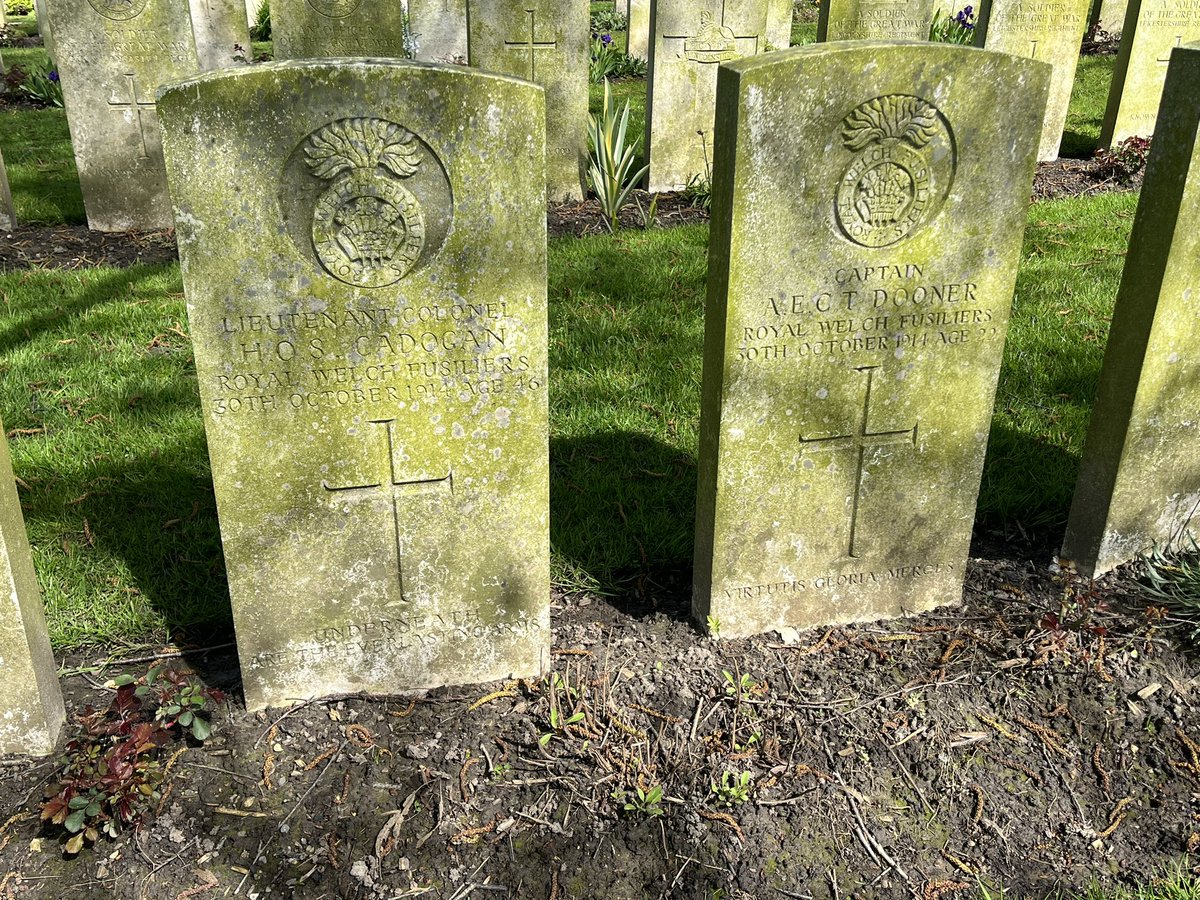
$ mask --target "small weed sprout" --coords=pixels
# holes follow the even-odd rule
[[[635,793],[631,795],[619,788],[612,792],[612,799],[623,804],[623,809],[626,813],[637,814],[652,818],[661,816],[665,813],[661,803],[663,796],[663,788],[659,785],[653,785],[647,791],[640,787],[635,787]]]
[[[720,638],[721,624],[719,618],[710,614],[706,618],[707,629],[712,637],[716,638]]]
[[[748,771],[737,773],[726,769],[722,774],[720,785],[713,783],[711,787],[711,792],[715,798],[716,805],[732,808],[748,801],[752,778],[752,773]]]
[[[725,683],[725,691],[727,696],[734,697],[739,700],[746,700],[759,689],[759,684],[747,673],[743,673],[737,678],[729,670],[722,670]]]

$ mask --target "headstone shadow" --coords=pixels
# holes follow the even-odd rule
[[[576,438],[558,438],[551,440],[550,537],[555,560],[566,569],[566,576],[594,580],[614,607],[635,617],[660,613],[685,621],[689,618],[696,484],[696,457],[639,432],[613,431]]]

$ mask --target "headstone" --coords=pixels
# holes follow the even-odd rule
[[[244,20],[245,6],[243,0],[189,0],[199,64],[202,70],[210,70],[248,63],[252,57],[249,30]]]
[[[629,9],[627,23],[627,55],[645,60],[649,58],[650,21],[652,0],[629,0]]]
[[[407,58],[404,28],[404,8],[398,0],[271,0],[273,56],[276,60],[346,57]]]
[[[1155,546],[1168,550],[1187,548],[1200,534],[1200,465],[1196,451],[1200,418],[1200,362],[1194,350],[1200,335],[1194,306],[1200,293],[1200,107],[1200,47],[1199,43],[1174,49],[1117,299],[1063,550],[1085,577],[1097,577]]]
[[[468,62],[467,15],[467,0],[409,0],[409,26],[417,46],[415,58],[424,61],[452,63],[464,65]]]
[[[717,138],[703,376],[693,611],[702,623],[714,617],[722,637],[898,616],[959,601],[961,591],[1049,81],[1049,67],[1026,59],[947,45],[836,41],[723,65],[717,102]]]
[[[257,21],[257,15],[261,0],[245,0],[246,15],[248,26],[254,26]]]
[[[521,78],[545,87],[547,124],[546,179],[550,201],[581,200],[588,157],[588,74],[590,47],[588,0],[469,0],[470,64],[483,69]]]
[[[154,230],[173,225],[162,157],[161,143],[154,98],[158,85],[196,73],[198,63],[187,0],[47,0],[69,128],[90,229],[100,231]]]
[[[1200,39],[1200,0],[1130,0],[1100,136],[1100,147],[1112,147],[1133,135],[1150,137],[1153,133],[1172,49]]]
[[[1097,26],[1104,31],[1110,34],[1119,36],[1122,32],[1128,4],[1128,0],[1094,0],[1088,22],[1089,28]]]
[[[792,0],[769,0],[767,12],[766,39],[770,47],[777,49],[786,49],[790,46],[794,8]]]
[[[9,182],[2,152],[0,150],[0,230],[10,230],[16,227],[17,220]]]
[[[1043,127],[1038,160],[1057,159],[1066,120],[1082,40],[1086,25],[1089,0],[992,0],[984,3],[975,32],[976,45],[988,49],[1047,62],[1053,67],[1050,98]]]
[[[51,34],[46,6],[47,0],[33,0],[37,25],[38,33],[43,39],[43,47],[52,59],[57,59],[53,39]]]
[[[694,179],[710,180],[712,164],[712,140],[718,64],[763,53],[766,49],[767,0],[656,0],[651,24],[653,39],[650,56],[646,111],[649,165],[648,188],[654,192],[680,190]]]
[[[928,40],[930,27],[934,14],[935,0],[822,0],[818,16],[818,41],[867,39],[880,40]]]
[[[537,674],[549,660],[549,599],[546,254],[543,91],[519,80],[459,67],[355,60],[295,62],[227,70],[163,89],[159,102],[177,217],[181,262],[247,704],[252,709],[345,691],[395,692]]]
[[[0,754],[21,753],[41,756],[52,753],[65,717],[64,705],[47,631],[45,616],[31,556],[7,444],[0,424],[0,593],[4,607],[0,614],[0,669],[5,675],[0,681]]]

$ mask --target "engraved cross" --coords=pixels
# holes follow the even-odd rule
[[[799,441],[803,445],[823,445],[813,447],[812,452],[847,450],[855,450],[856,464],[852,505],[849,525],[848,558],[858,558],[857,541],[858,516],[867,448],[886,445],[909,444],[915,447],[917,442],[918,423],[908,429],[872,432],[868,428],[874,371],[880,366],[863,366],[855,369],[859,372],[866,372],[867,380],[861,418],[856,432],[847,434],[824,437],[806,437],[802,434]]]
[[[509,50],[527,51],[529,55],[529,73],[528,80],[534,80],[536,73],[536,51],[552,50],[557,49],[557,40],[549,41],[537,41],[535,37],[536,29],[536,10],[531,8],[524,11],[529,15],[529,35],[527,39],[519,41],[504,41],[504,47]]]
[[[1172,50],[1176,47],[1181,47],[1182,35],[1177,35],[1175,44],[1168,51],[1165,57],[1157,58],[1157,62],[1165,64],[1169,63]]]
[[[389,467],[388,481],[335,487],[323,479],[321,485],[327,492],[348,494],[355,491],[362,496],[381,493],[390,498],[392,510],[392,523],[397,553],[396,568],[402,602],[407,602],[403,565],[404,549],[403,532],[400,525],[400,509],[402,501],[415,494],[431,493],[445,486],[453,495],[453,473],[451,469],[443,478],[408,480],[398,479],[396,468],[394,439],[395,420],[371,420],[370,424],[386,426]]]
[[[144,159],[148,157],[145,127],[143,116],[143,109],[154,109],[155,105],[154,101],[145,101],[138,99],[135,73],[125,73],[124,76],[128,81],[130,99],[126,101],[117,101],[109,100],[108,105],[115,110],[133,110],[136,116],[142,145],[142,153],[140,158]]]

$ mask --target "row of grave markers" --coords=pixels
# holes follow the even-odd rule
[[[545,92],[524,81],[472,70],[375,61],[315,61],[229,70],[164,87],[158,103],[246,701],[251,710],[345,691],[398,692],[544,673],[550,650]],[[693,613],[728,637],[897,616],[959,601],[1050,77],[1049,65],[1007,55],[937,44],[833,43],[732,62],[719,69],[700,436]],[[1200,369],[1191,299],[1200,286],[1200,44],[1175,49],[1133,232],[1065,546],[1085,575],[1098,575],[1152,545],[1181,545],[1200,501],[1194,446],[1200,411]],[[0,618],[0,751],[49,752],[63,714],[7,451],[0,446],[0,568],[8,610]]]
[[[47,0],[73,142],[90,228],[107,231],[170,227],[170,211],[153,96],[157,85],[234,63],[233,46],[249,47],[240,0]],[[548,198],[552,201],[581,199],[588,158],[588,0],[408,0],[419,59],[463,61],[468,46],[471,66],[540,83],[546,90]],[[653,192],[678,190],[711,174],[717,64],[761,54],[783,30],[778,0],[654,0],[647,5],[649,76],[646,118],[647,188]],[[1170,49],[1200,37],[1200,0],[1132,0],[1101,139],[1104,146],[1153,131]],[[981,47],[1052,62],[1051,97],[1043,127],[1039,160],[1058,156],[1089,0],[994,0],[983,14],[976,38]],[[280,59],[323,58],[340,55],[404,57],[403,8],[392,0],[276,0],[273,11],[276,56]],[[933,0],[825,0],[819,27],[822,38],[925,36]]]

